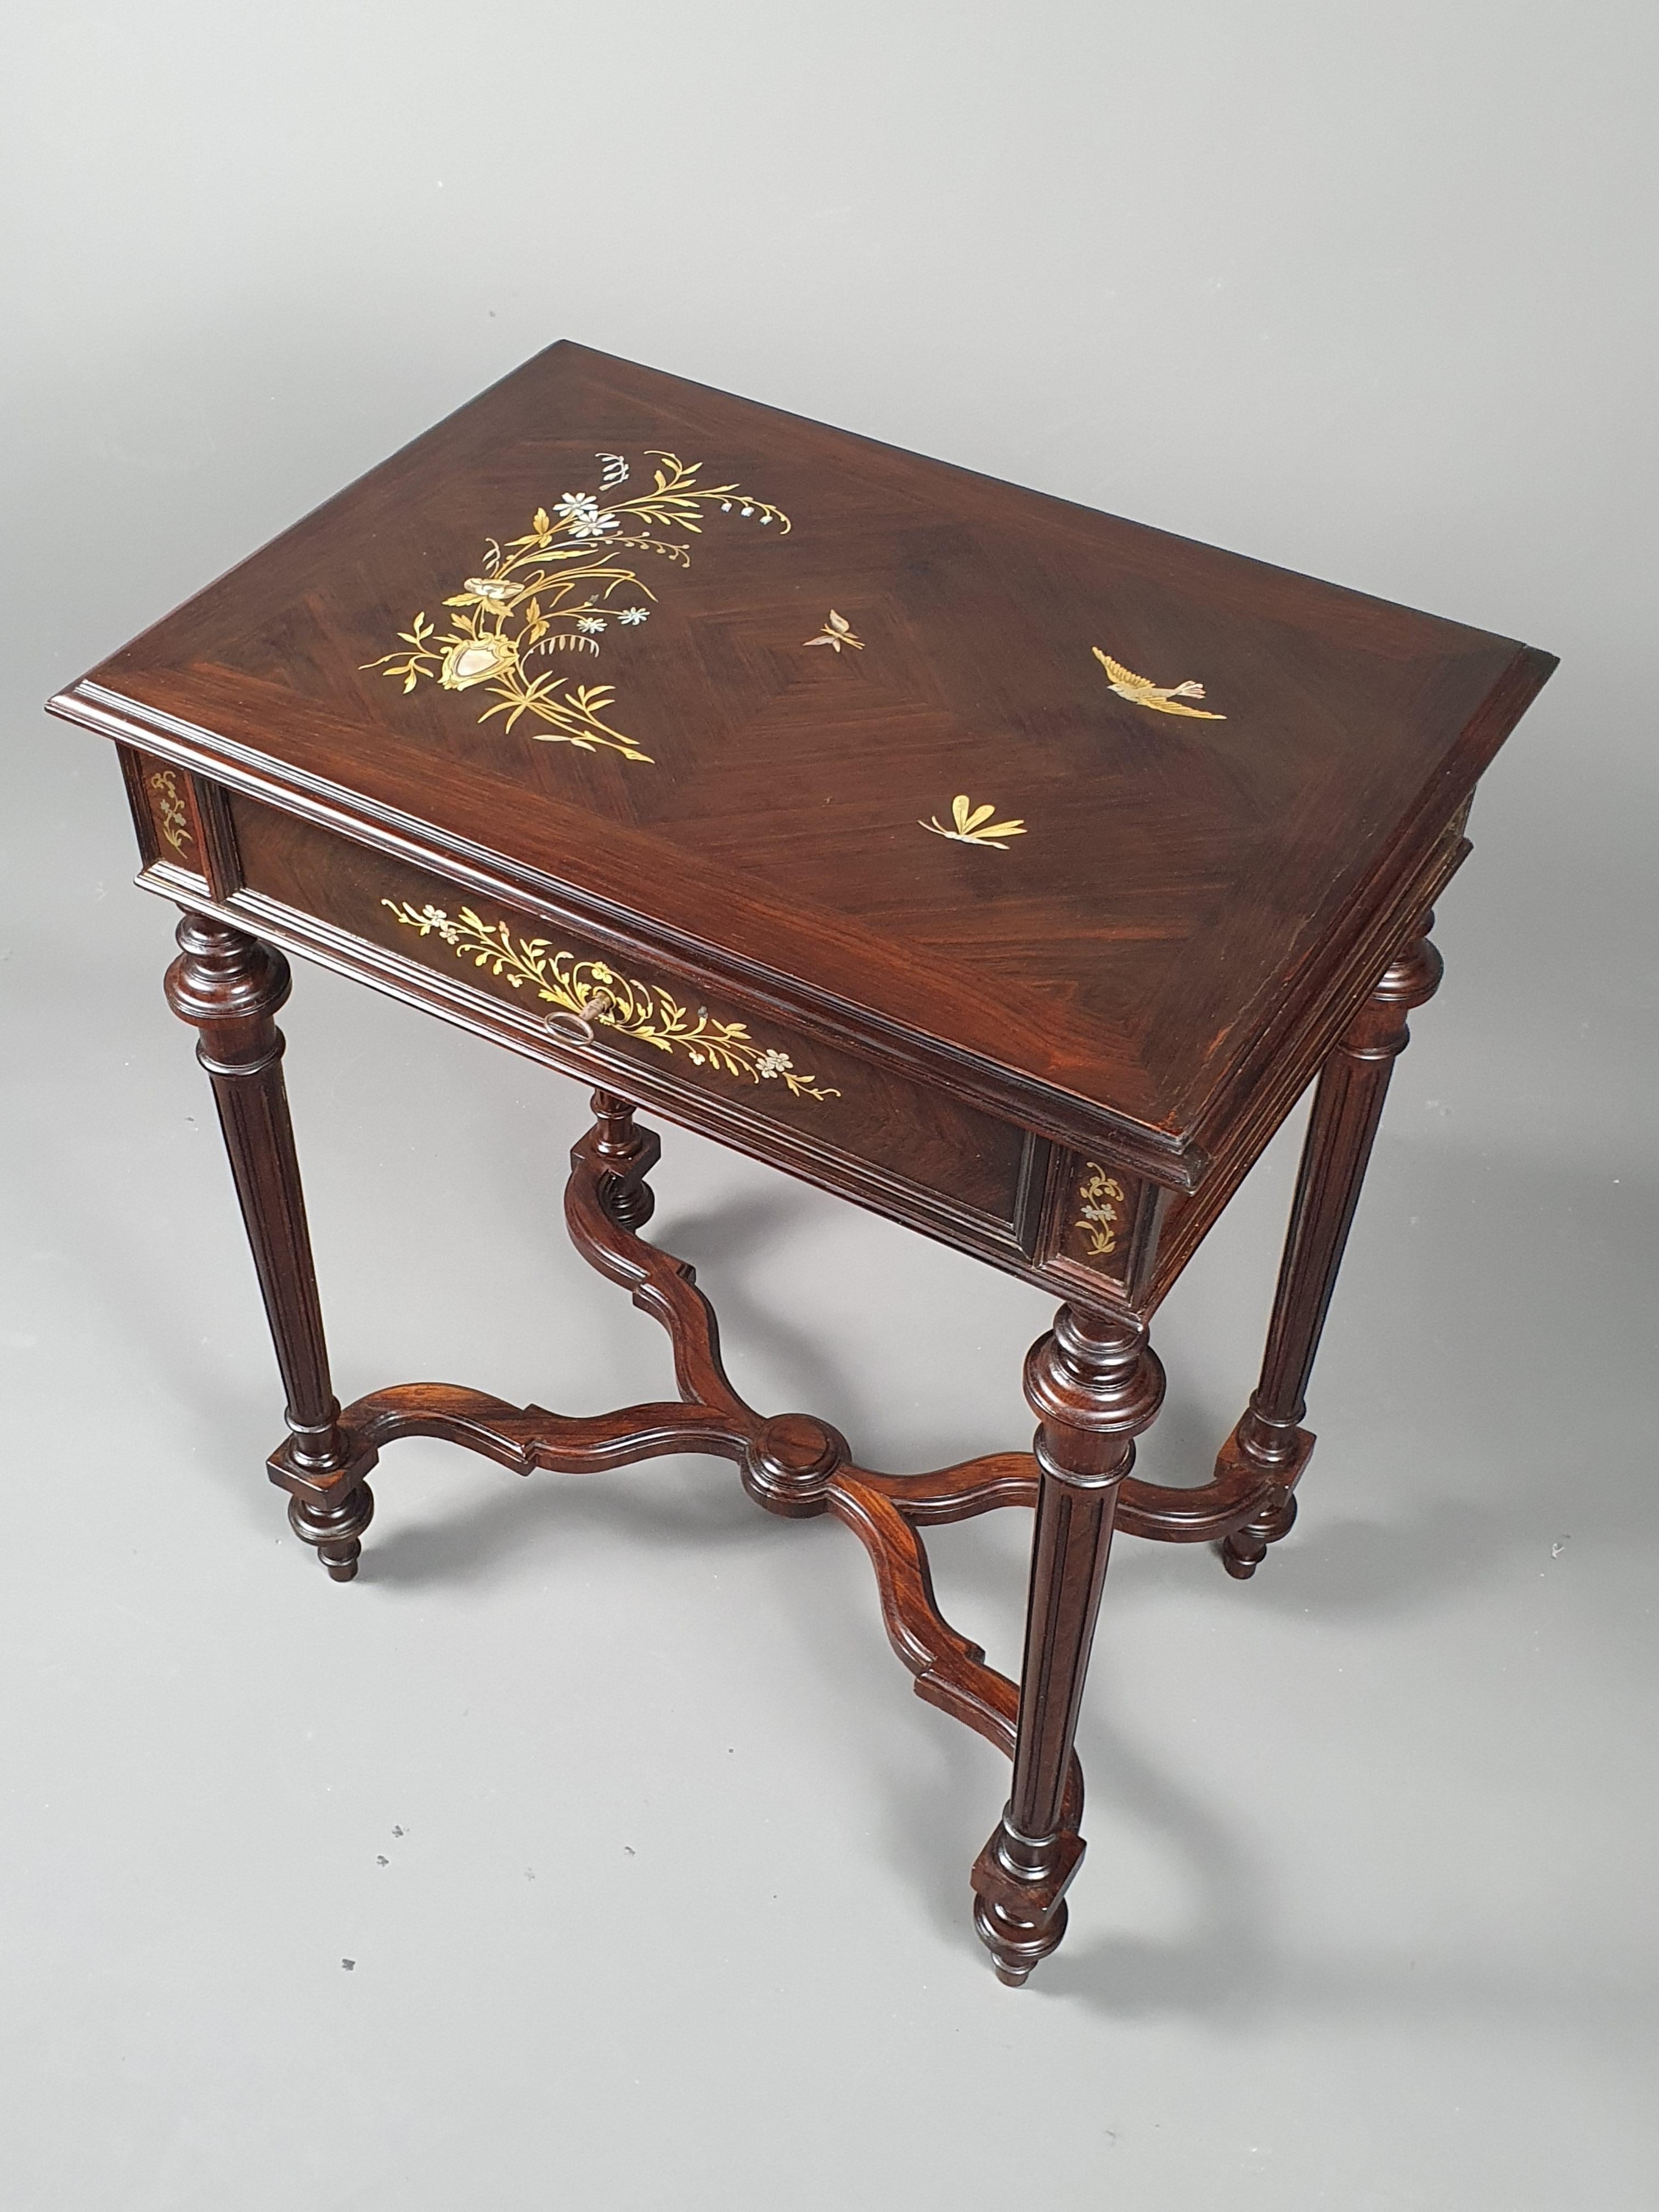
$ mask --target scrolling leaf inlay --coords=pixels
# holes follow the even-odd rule
[[[490,538],[479,571],[442,604],[453,611],[444,632],[422,610],[398,635],[403,647],[368,663],[410,692],[425,678],[456,692],[483,685],[495,702],[479,718],[480,724],[505,713],[508,730],[527,714],[533,738],[586,750],[610,750],[633,762],[650,763],[653,757],[610,721],[615,687],[575,683],[558,667],[535,668],[534,661],[558,655],[599,657],[607,629],[636,629],[646,623],[657,597],[635,568],[616,559],[623,550],[653,556],[684,568],[691,565],[688,537],[699,535],[712,510],[790,532],[790,518],[775,505],[743,493],[734,482],[709,485],[698,482],[703,465],[652,448],[653,483],[629,499],[614,495],[630,477],[625,456],[603,453],[599,493],[566,491],[550,513],[538,506],[527,533],[502,545]]]
[[[514,937],[506,921],[488,921],[465,906],[454,916],[429,903],[422,908],[387,899],[381,902],[400,922],[422,935],[435,934],[459,954],[518,989],[528,982],[538,997],[580,1024],[610,1027],[671,1055],[683,1051],[690,1061],[746,1082],[781,1081],[792,1097],[823,1100],[841,1096],[840,1091],[795,1069],[789,1053],[752,1039],[743,1022],[721,1020],[678,1001],[662,987],[625,977],[603,961],[582,960],[543,939]]]
[[[1081,1211],[1073,1226],[1082,1233],[1087,1255],[1093,1258],[1105,1258],[1117,1248],[1116,1225],[1125,1194],[1117,1178],[1106,1174],[1097,1163],[1091,1162],[1089,1175],[1079,1186],[1077,1194]]]
[[[165,842],[184,860],[194,840],[188,825],[188,817],[185,801],[178,788],[174,770],[165,769],[154,772],[149,778],[149,789],[155,794],[159,830]]]

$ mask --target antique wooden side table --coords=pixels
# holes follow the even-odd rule
[[[769,1511],[842,1519],[869,1552],[889,1634],[920,1693],[1012,1754],[1012,1796],[972,1873],[976,1925],[1004,1981],[1018,1984],[1060,1942],[1083,1840],[1074,1732],[1112,1533],[1217,1546],[1229,1573],[1248,1578],[1289,1526],[1314,1437],[1301,1426],[1310,1372],[1406,1016],[1436,988],[1429,908],[1462,860],[1474,784],[1555,664],[1544,653],[927,460],[564,343],[508,376],[54,698],[52,710],[116,741],[143,851],[139,883],[185,908],[167,989],[211,1079],[287,1394],[288,1435],[268,1462],[295,1528],[340,1582],[356,1574],[378,1454],[401,1436],[441,1436],[515,1469],[590,1473],[675,1451],[724,1456]],[[595,1124],[573,1151],[566,1218],[579,1250],[670,1333],[680,1399],[574,1419],[444,1383],[403,1383],[341,1408],[333,1396],[274,1018],[290,988],[286,947],[594,1085]],[[754,1412],[732,1387],[692,1269],[643,1240],[659,1140],[633,1118],[642,1105],[1048,1289],[1063,1303],[1024,1367],[1035,1447],[909,1477],[869,1472],[823,1420]],[[1149,1486],[1131,1470],[1164,1389],[1148,1320],[1280,1121],[1318,1081],[1259,1385],[1206,1482]],[[1023,1677],[1011,1683],[938,1613],[921,1530],[1011,1504],[1036,1506]]]

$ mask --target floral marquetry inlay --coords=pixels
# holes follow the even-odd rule
[[[550,511],[538,507],[526,533],[505,544],[489,539],[478,570],[442,604],[452,611],[446,629],[422,610],[399,635],[400,648],[368,663],[410,692],[427,679],[452,692],[482,687],[492,702],[477,719],[482,723],[504,714],[507,730],[527,716],[532,738],[648,763],[652,757],[615,723],[613,685],[576,682],[557,661],[600,657],[607,632],[636,631],[648,622],[657,595],[628,554],[684,568],[692,562],[689,542],[716,514],[789,533],[790,518],[775,506],[743,493],[734,483],[703,484],[701,464],[653,449],[651,488],[619,496],[632,477],[625,455],[601,453],[599,491],[566,491]]]
[[[1077,1198],[1080,1211],[1073,1228],[1080,1233],[1085,1254],[1091,1258],[1104,1258],[1115,1251],[1124,1190],[1116,1177],[1108,1175],[1097,1163],[1089,1162],[1089,1173],[1078,1188]]]
[[[942,823],[936,816],[917,824],[951,841],[1006,851],[1006,839],[1025,833],[1023,819],[994,820],[998,810],[994,803],[986,802],[974,806],[966,794],[957,794],[952,801],[951,827]]]
[[[187,858],[187,848],[194,843],[185,803],[179,789],[174,771],[163,769],[154,773],[148,778],[149,789],[155,794],[156,825],[163,839],[183,860]]]
[[[504,920],[487,921],[465,906],[454,917],[431,903],[420,908],[387,899],[381,902],[404,926],[439,938],[459,955],[519,990],[527,983],[539,999],[558,1010],[548,1021],[557,1032],[591,1038],[596,1027],[608,1027],[672,1055],[683,1052],[690,1062],[747,1082],[779,1081],[793,1097],[821,1100],[841,1096],[839,1091],[796,1070],[789,1053],[752,1039],[743,1022],[724,1021],[678,1001],[662,987],[625,977],[603,961],[581,959],[542,939],[515,937]]]

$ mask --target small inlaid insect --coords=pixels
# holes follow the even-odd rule
[[[848,619],[831,607],[828,618],[820,633],[803,642],[809,646],[829,645],[839,653],[844,645],[857,650],[865,650],[864,641],[854,634]]]

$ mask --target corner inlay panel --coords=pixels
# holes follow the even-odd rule
[[[204,841],[192,780],[188,771],[143,751],[123,747],[124,768],[130,800],[147,863],[204,879],[206,873]]]

